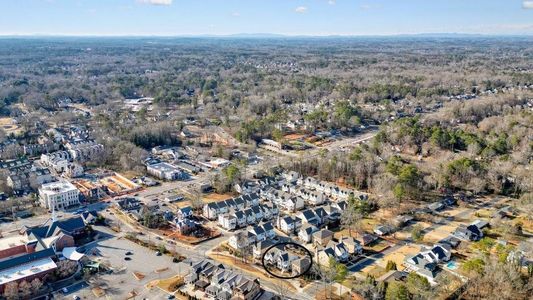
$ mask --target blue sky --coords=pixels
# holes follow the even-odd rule
[[[273,33],[291,35],[381,35],[427,33],[533,34],[533,1],[525,0],[0,0],[0,35],[20,35],[37,34],[60,35],[189,35],[212,34],[221,35],[243,33]]]

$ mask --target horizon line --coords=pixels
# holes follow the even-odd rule
[[[420,33],[407,33],[385,34],[297,34],[265,33],[243,33],[221,34],[161,34],[62,34],[58,33],[44,34],[37,33],[27,34],[0,34],[0,38],[29,37],[39,38],[54,37],[62,37],[113,38],[226,38],[230,37],[251,38],[261,37],[282,38],[317,38],[340,37],[346,38],[363,37],[411,37],[422,36],[469,36],[492,37],[533,37],[533,32],[529,33],[475,33],[453,32],[424,32]]]

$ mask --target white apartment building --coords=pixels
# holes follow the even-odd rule
[[[44,184],[39,189],[39,196],[41,204],[44,208],[51,209],[53,205],[57,209],[63,209],[71,206],[80,204],[79,197],[80,192],[74,185],[67,181],[64,180],[60,181]]]

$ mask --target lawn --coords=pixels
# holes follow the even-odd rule
[[[458,227],[458,224],[452,223],[449,224],[440,226],[424,235],[424,241],[427,242],[434,243],[447,237]]]
[[[396,250],[391,253],[390,253],[385,256],[380,260],[379,265],[383,268],[385,268],[388,261],[392,261],[396,263],[398,269],[400,270],[404,269],[402,265],[404,261],[405,257],[417,254],[420,251],[421,247],[416,245],[410,244],[411,245],[407,245],[403,246]]]
[[[169,293],[174,293],[180,286],[184,284],[184,280],[182,276],[177,275],[173,277],[165,279],[159,280],[156,286],[165,291]]]
[[[216,202],[229,199],[233,197],[235,197],[231,194],[222,194],[212,193],[202,197],[202,202],[205,204]],[[173,203],[171,204],[178,208],[182,208],[184,207],[191,206],[191,204],[190,200],[183,200],[185,201],[181,201]]]
[[[379,252],[383,251],[389,247],[390,247],[390,243],[388,241],[379,239],[378,241],[373,243],[369,246],[365,246],[364,249],[367,251],[372,250],[370,251]]]
[[[21,132],[21,130],[20,126],[14,123],[14,119],[6,117],[4,118],[0,118],[0,128],[1,128],[8,134],[17,134]]]

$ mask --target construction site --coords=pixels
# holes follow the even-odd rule
[[[86,199],[93,200],[97,200],[104,199],[108,197],[112,197],[121,196],[139,191],[143,188],[117,172],[100,171],[100,172],[91,174],[93,176],[75,180],[72,182]]]

